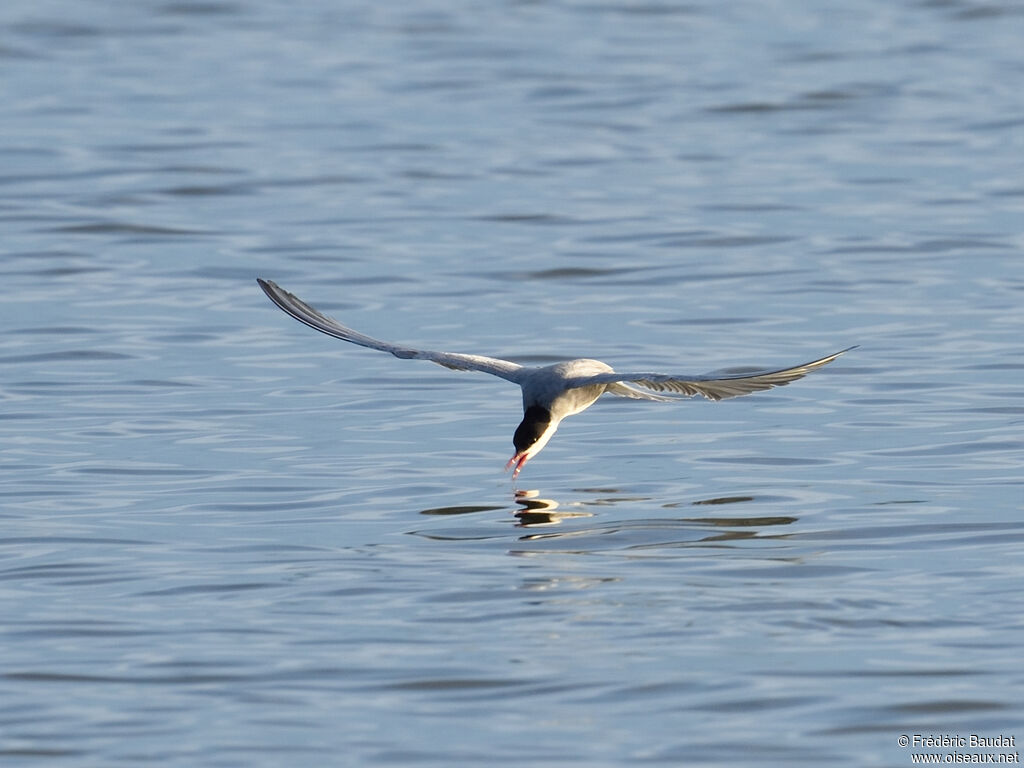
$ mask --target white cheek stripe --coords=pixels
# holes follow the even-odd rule
[[[557,430],[558,422],[552,420],[546,429],[534,443],[526,449],[525,453],[528,457],[532,457],[543,449]]]

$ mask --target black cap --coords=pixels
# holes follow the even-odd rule
[[[514,433],[513,442],[517,452],[525,451],[536,442],[547,429],[551,420],[551,413],[546,409],[536,405],[531,405],[524,411],[524,418]]]

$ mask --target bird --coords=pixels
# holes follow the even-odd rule
[[[523,417],[513,436],[514,453],[505,466],[506,471],[511,469],[513,481],[519,475],[525,464],[546,446],[563,420],[586,409],[605,394],[634,399],[668,402],[700,395],[709,400],[717,401],[785,385],[828,364],[857,345],[806,363],[781,369],[734,373],[711,373],[700,375],[682,375],[644,372],[636,373],[616,372],[610,365],[595,359],[575,359],[544,366],[524,366],[511,361],[481,355],[423,350],[379,340],[343,325],[270,280],[256,278],[259,286],[276,306],[298,321],[324,334],[364,347],[389,353],[400,359],[426,360],[454,370],[484,372],[519,385],[522,391]]]

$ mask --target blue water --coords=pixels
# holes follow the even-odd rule
[[[5,766],[584,765],[911,765],[912,749],[898,745],[903,733],[1024,737],[1024,596],[1024,96],[1024,13],[1013,2],[711,3],[333,3],[8,0],[0,11],[0,219],[0,760]],[[405,344],[503,356],[528,365],[587,355],[621,368],[698,373],[734,365],[792,365],[859,343],[829,368],[785,388],[717,404],[606,401],[569,420],[514,484],[502,471],[521,412],[518,389],[500,380],[397,359],[320,336],[283,315],[257,289],[255,276],[268,276],[359,330]]]

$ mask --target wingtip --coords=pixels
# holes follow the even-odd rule
[[[277,284],[270,280],[265,279],[257,276],[256,281],[265,294],[273,300],[275,293],[279,293],[283,291]]]

